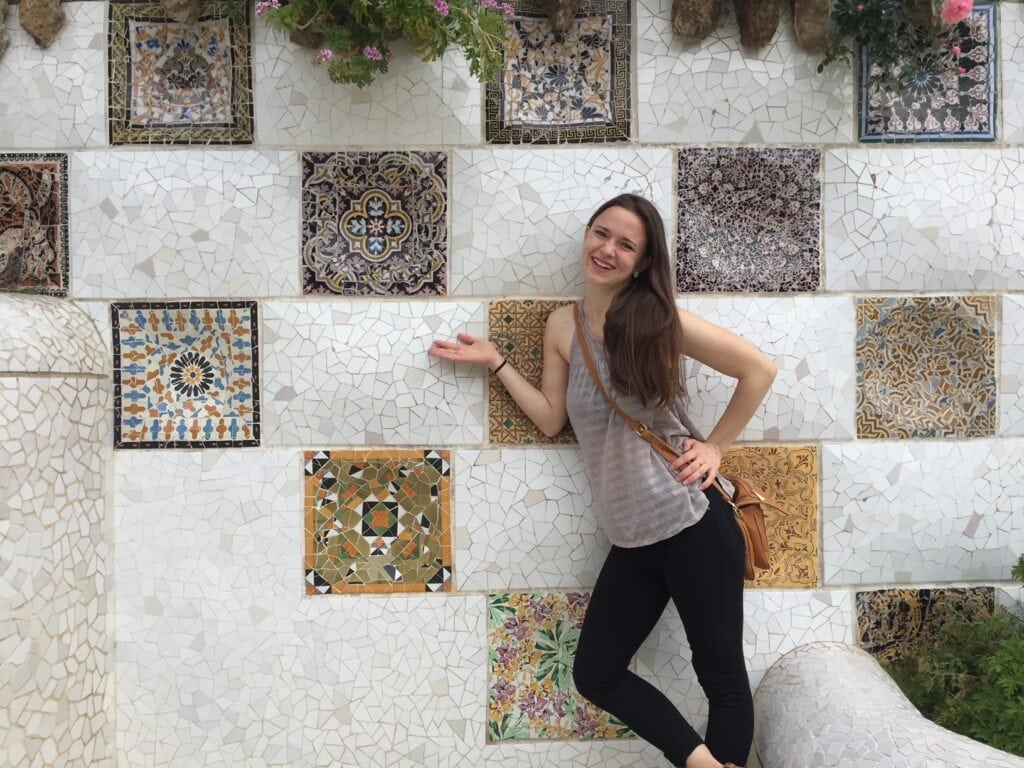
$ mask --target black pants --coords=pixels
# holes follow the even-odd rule
[[[612,548],[599,575],[583,625],[574,666],[574,682],[582,695],[627,724],[640,736],[663,751],[673,766],[684,766],[688,755],[703,742],[718,761],[745,765],[751,745],[753,729],[753,706],[742,647],[742,604],[744,544],[732,511],[713,487],[705,492],[712,504],[700,521],[669,539],[639,548]],[[631,659],[656,624],[671,596],[676,605],[692,652],[692,665],[709,702],[709,720],[704,742],[664,694],[626,668]]]

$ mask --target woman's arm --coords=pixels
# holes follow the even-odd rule
[[[684,348],[686,355],[711,368],[737,380],[737,385],[723,414],[703,444],[695,440],[687,440],[683,447],[683,455],[672,465],[684,483],[692,483],[704,477],[701,489],[710,486],[722,455],[743,430],[762,403],[777,373],[777,367],[752,344],[741,337],[681,308],[679,314],[683,329]]]
[[[503,365],[496,375],[523,411],[545,435],[552,437],[558,434],[566,424],[567,414],[565,403],[569,369],[568,350],[572,332],[571,305],[554,311],[548,318],[545,328],[543,347],[543,364],[540,388],[533,386],[509,364]],[[491,342],[464,334],[458,334],[458,342],[435,340],[427,354],[456,362],[479,363],[485,365],[492,371],[502,365],[503,358]]]

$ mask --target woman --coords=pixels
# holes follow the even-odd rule
[[[528,383],[488,341],[460,333],[457,342],[435,341],[429,354],[446,360],[485,364],[495,373],[530,419],[549,437],[558,433],[569,418],[581,447],[599,520],[613,546],[599,575],[582,629],[574,667],[574,680],[580,693],[630,726],[636,733],[662,750],[673,765],[700,768],[743,765],[752,741],[753,708],[742,648],[743,539],[736,522],[713,482],[723,454],[757,410],[776,375],[776,367],[749,342],[674,305],[672,273],[661,216],[649,201],[627,193],[603,204],[588,221],[580,260],[586,283],[582,306],[583,328],[604,384],[627,413],[647,424],[683,453],[669,465],[616,414],[597,388],[583,358],[575,330],[573,305],[554,310],[546,323],[542,378],[539,390]],[[676,604],[692,650],[692,663],[709,701],[709,723],[704,741],[662,693],[627,669],[628,664],[661,615],[670,597]],[[706,440],[698,440],[684,410],[683,353],[738,381],[726,410]]]

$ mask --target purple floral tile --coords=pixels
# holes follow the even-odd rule
[[[66,154],[0,154],[0,291],[66,296],[68,292],[68,162]]]
[[[956,26],[950,42],[962,51],[956,60],[951,53],[937,68],[916,71],[904,91],[881,91],[869,88],[867,82],[874,70],[869,51],[863,50],[861,57],[860,140],[864,142],[930,140],[975,141],[995,139],[996,90],[995,11],[993,4],[976,3],[970,15]]]
[[[448,195],[447,154],[439,152],[394,152],[305,152],[302,157],[302,239],[303,289],[306,294],[385,295],[442,295],[446,293],[448,249],[447,215]]]
[[[743,291],[797,292],[817,290],[820,278],[820,152],[808,149],[698,148],[678,151],[677,288],[684,292]]]

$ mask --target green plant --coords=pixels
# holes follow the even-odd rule
[[[921,644],[905,657],[884,666],[903,691],[924,716],[949,729],[1002,750],[1024,756],[1024,607],[1018,602],[1014,609],[997,608],[991,615],[970,619],[955,612],[948,614],[944,625],[934,640]],[[1011,571],[1015,580],[1024,581],[1024,554]]]
[[[944,0],[940,15],[936,18],[934,0],[837,0],[832,9],[833,33],[831,42],[818,66],[818,72],[838,60],[852,66],[855,52],[863,46],[869,51],[872,64],[868,84],[872,89],[901,91],[919,71],[939,72],[947,68],[958,69],[959,49],[955,43],[956,25],[971,12],[973,0]]]
[[[452,44],[464,50],[472,74],[483,80],[492,80],[502,65],[506,34],[506,19],[514,14],[511,3],[494,0],[257,0],[256,11],[275,29],[301,35],[305,42],[320,49],[315,61],[326,66],[332,81],[363,86],[370,84],[376,75],[387,72],[391,56],[390,45],[394,39],[405,38],[413,42],[419,54],[427,61],[436,59]]]

